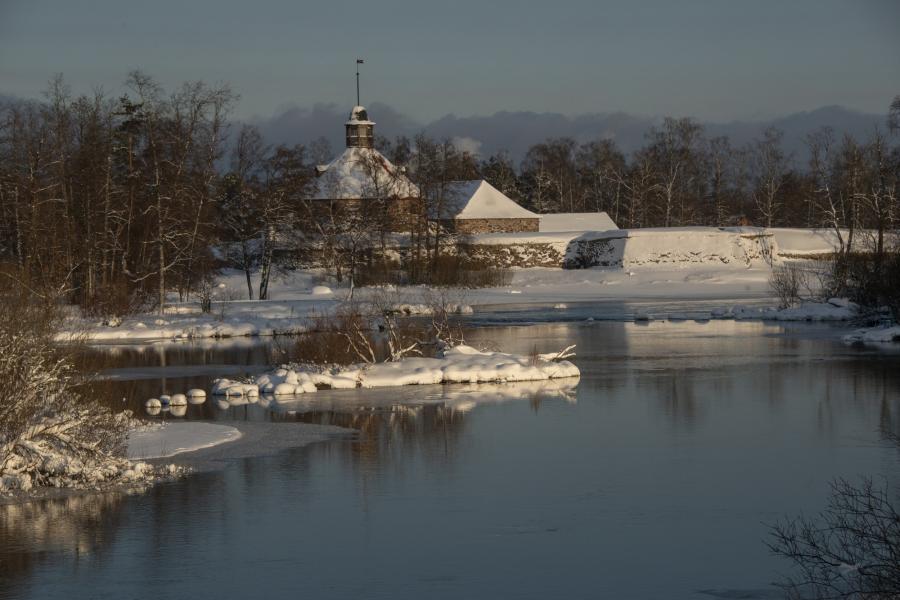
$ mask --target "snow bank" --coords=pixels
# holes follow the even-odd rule
[[[144,428],[131,431],[128,435],[127,444],[127,458],[132,460],[170,457],[180,453],[189,452],[237,440],[241,437],[241,432],[232,427],[200,422],[170,423],[163,427]]]
[[[900,343],[900,325],[894,325],[892,326],[883,326],[859,329],[842,337],[843,341],[847,343]]]
[[[246,316],[218,320],[211,316],[205,317],[178,317],[167,320],[159,319],[152,325],[146,325],[147,316],[126,319],[116,326],[100,324],[62,332],[56,335],[57,341],[68,341],[72,338],[81,336],[92,341],[118,341],[160,339],[192,339],[282,335],[303,333],[308,329],[304,319],[298,318],[267,318]]]
[[[260,376],[252,383],[243,383],[225,379],[216,380],[212,391],[213,395],[257,397],[260,393],[279,395],[291,395],[316,392],[317,386],[336,389],[389,387],[396,386],[454,383],[470,383],[536,381],[580,376],[579,368],[567,360],[556,360],[554,355],[523,356],[498,352],[482,352],[468,346],[455,346],[439,358],[405,358],[401,361],[341,367],[322,372],[312,370],[309,366],[284,367]]]
[[[799,306],[782,309],[770,308],[751,308],[739,306],[733,308],[732,313],[735,319],[743,320],[756,319],[783,321],[847,321],[858,316],[858,305],[846,299],[835,298],[825,302],[802,302]]]
[[[780,255],[786,257],[803,257],[832,254],[840,250],[840,243],[834,229],[804,229],[782,228],[772,228],[767,230],[772,233],[778,246]],[[844,231],[842,235],[846,238],[848,232]]]

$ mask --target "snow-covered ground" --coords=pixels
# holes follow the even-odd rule
[[[566,270],[558,268],[515,269],[510,286],[469,290],[448,290],[446,295],[465,313],[482,308],[516,304],[554,304],[613,300],[632,301],[656,299],[691,300],[720,300],[729,306],[742,301],[768,299],[771,295],[768,285],[769,269],[762,267],[739,269],[696,264],[692,266],[645,267],[633,270],[609,269]],[[334,287],[333,293],[313,293],[313,289],[322,283],[318,274],[305,271],[295,271],[272,282],[269,301],[248,300],[244,274],[237,271],[228,271],[218,278],[220,296],[228,300],[214,300],[212,314],[202,314],[198,302],[177,303],[174,298],[164,315],[147,314],[127,317],[113,324],[77,319],[70,321],[61,340],[75,334],[92,341],[126,341],[164,339],[192,339],[271,335],[306,331],[311,315],[325,315],[347,296],[347,288]],[[413,309],[423,306],[428,289],[423,286],[411,286],[394,291],[398,306]],[[354,297],[365,298],[374,291],[358,287]]]
[[[838,240],[832,230],[736,228],[685,228],[576,232],[489,234],[477,235],[477,244],[552,244],[564,249],[574,240],[605,240],[598,251],[611,252],[620,267],[573,269],[542,267],[512,269],[512,280],[509,286],[468,290],[448,290],[445,295],[465,314],[499,309],[512,305],[554,305],[614,301],[632,303],[644,301],[721,302],[721,312],[727,314],[736,304],[770,302],[775,305],[769,285],[771,251],[777,264],[779,254],[793,258],[834,253]],[[270,284],[270,300],[263,301],[248,300],[244,273],[230,270],[219,275],[211,314],[202,314],[198,302],[179,303],[174,296],[164,315],[134,315],[111,323],[72,318],[61,338],[65,339],[75,333],[91,341],[122,341],[164,339],[194,339],[287,334],[309,330],[311,315],[325,315],[347,297],[348,289],[328,280],[319,272],[297,270],[275,278]],[[776,313],[772,310],[757,313],[756,318],[805,320],[850,318],[824,306],[809,306]],[[422,313],[428,288],[411,286],[391,291],[397,305],[412,313]],[[373,294],[373,289],[357,288],[355,298],[363,299]],[[742,318],[752,318],[748,311]]]
[[[201,422],[188,422],[184,423],[168,423],[161,427],[151,426],[134,430],[128,433],[126,457],[131,460],[145,460],[168,457],[183,453],[216,446],[223,443],[232,442],[241,437],[241,432],[233,427]]]

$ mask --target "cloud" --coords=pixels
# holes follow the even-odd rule
[[[458,151],[468,153],[476,157],[480,157],[480,150],[483,144],[478,140],[467,136],[457,137],[452,138],[452,142]]]

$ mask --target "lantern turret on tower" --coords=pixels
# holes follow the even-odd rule
[[[358,147],[359,148],[374,148],[374,127],[375,123],[369,120],[366,109],[361,106],[355,106],[351,111],[349,120],[345,123],[346,135],[346,144],[348,148]]]

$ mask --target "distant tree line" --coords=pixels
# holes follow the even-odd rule
[[[271,273],[280,266],[279,250],[316,248],[332,275],[354,281],[370,248],[389,244],[390,203],[384,201],[385,182],[373,174],[363,196],[374,198],[365,212],[347,211],[344,205],[312,201],[317,166],[334,156],[324,139],[293,146],[270,146],[253,126],[229,127],[229,113],[237,99],[229,88],[191,81],[170,92],[139,71],[127,77],[127,93],[117,99],[101,92],[75,98],[60,76],[51,82],[43,100],[12,100],[0,105],[0,282],[63,297],[99,314],[119,314],[138,305],[164,307],[167,293],[177,292],[181,298],[208,296],[211,276],[223,263],[245,269],[249,296],[266,299]],[[430,219],[447,214],[452,181],[483,178],[523,205],[539,213],[606,211],[620,227],[753,224],[764,226],[829,227],[837,229],[848,246],[861,227],[882,232],[896,227],[900,173],[900,96],[892,103],[885,132],[873,131],[869,140],[839,139],[828,129],[809,133],[810,161],[799,165],[782,148],[782,132],[768,128],[749,146],[734,147],[727,137],[707,138],[701,125],[690,119],[666,119],[646,133],[645,146],[627,156],[609,138],[581,144],[567,138],[549,139],[531,147],[518,166],[504,152],[481,158],[459,149],[450,141],[425,137],[377,139],[377,148],[417,185],[423,202],[405,218],[410,242],[409,272],[422,276],[437,269],[446,233]]]
[[[480,160],[463,161],[460,178],[481,177],[529,209],[539,213],[606,211],[620,227],[725,226],[744,224],[771,227],[838,227],[845,229],[891,226],[897,217],[897,187],[900,168],[900,101],[894,100],[885,131],[873,130],[869,139],[839,138],[828,128],[810,132],[805,141],[812,157],[802,165],[783,149],[783,133],[776,128],[765,128],[753,142],[736,148],[727,136],[707,138],[702,125],[690,118],[667,118],[646,133],[644,146],[627,156],[609,138],[579,144],[571,138],[551,138],[532,146],[518,166],[503,151]],[[387,144],[383,139],[380,147],[390,158],[401,159],[410,155],[412,143],[404,137]]]
[[[115,100],[100,93],[74,98],[61,78],[52,81],[44,101],[8,102],[0,114],[0,255],[5,263],[4,276],[43,294],[55,291],[82,305],[129,302],[132,298],[154,296],[161,306],[169,288],[186,295],[197,288],[210,260],[209,241],[213,228],[212,215],[219,176],[216,164],[222,153],[227,113],[235,98],[228,88],[189,83],[168,94],[146,74],[134,72],[127,81],[129,94]]]

